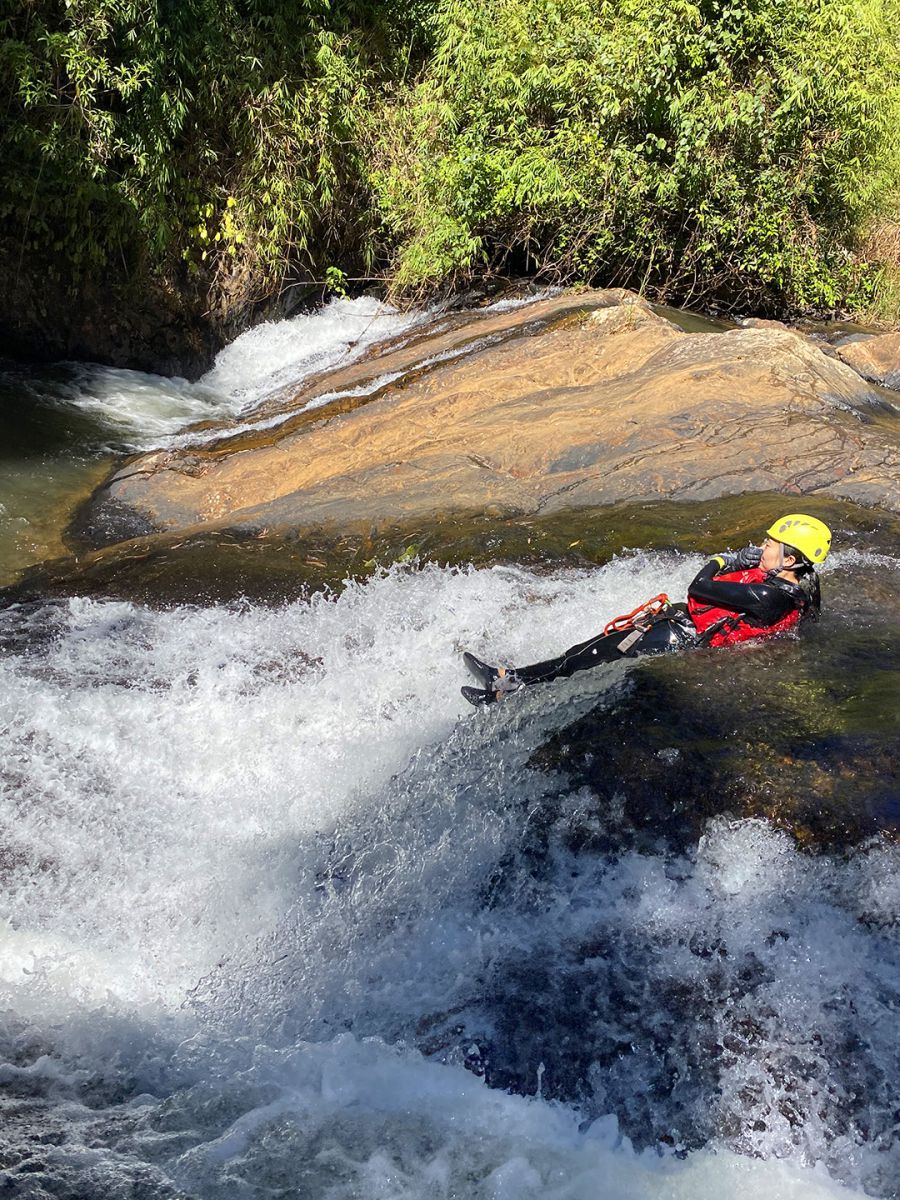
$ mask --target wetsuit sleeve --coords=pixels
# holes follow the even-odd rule
[[[689,586],[688,594],[691,599],[716,607],[744,614],[754,622],[764,625],[775,624],[795,609],[796,603],[790,594],[782,588],[765,582],[746,584],[729,581],[718,581],[713,577],[722,567],[714,560],[704,566]]]

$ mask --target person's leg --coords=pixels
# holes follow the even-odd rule
[[[646,654],[668,653],[691,645],[695,639],[687,620],[680,615],[655,621],[646,631],[635,630],[598,635],[569,649],[555,659],[515,668],[492,667],[469,655],[464,656],[470,669],[486,686],[480,689],[462,688],[463,696],[473,704],[491,703],[522,687],[572,675],[578,671],[589,669],[598,665]]]
[[[604,662],[615,661],[624,656],[617,647],[625,635],[621,633],[601,634],[570,648],[557,658],[534,664],[513,668],[509,672],[516,680],[528,685],[563,677],[569,677],[577,671],[588,669]]]
[[[577,671],[589,669],[599,664],[617,661],[622,658],[632,658],[640,655],[664,653],[683,648],[691,643],[692,637],[679,619],[656,620],[646,631],[621,631],[608,634],[600,634],[567,650],[559,657],[539,663],[510,669],[509,675],[527,685],[563,677],[569,677]]]

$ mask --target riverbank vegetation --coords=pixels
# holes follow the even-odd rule
[[[69,307],[102,290],[155,289],[222,321],[300,282],[319,281],[335,290],[373,279],[394,295],[425,295],[486,273],[527,272],[544,279],[627,285],[673,301],[775,313],[880,307],[888,319],[899,319],[894,277],[900,162],[900,64],[895,36],[900,0],[417,0],[178,0],[30,0],[0,20],[0,83],[3,93],[0,264],[8,281],[6,307],[38,311],[33,298],[57,290]]]

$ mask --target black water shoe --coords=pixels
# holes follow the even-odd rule
[[[468,652],[464,652],[462,657],[465,665],[472,675],[481,683],[483,687],[493,689],[500,675],[499,671],[494,667],[484,662]]]

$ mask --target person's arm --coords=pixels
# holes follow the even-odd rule
[[[713,577],[723,569],[720,560],[714,559],[703,567],[689,586],[688,594],[690,598],[715,607],[745,614],[754,622],[763,625],[775,624],[790,613],[797,605],[789,592],[779,586],[765,582],[745,584],[729,581],[718,581]]]

